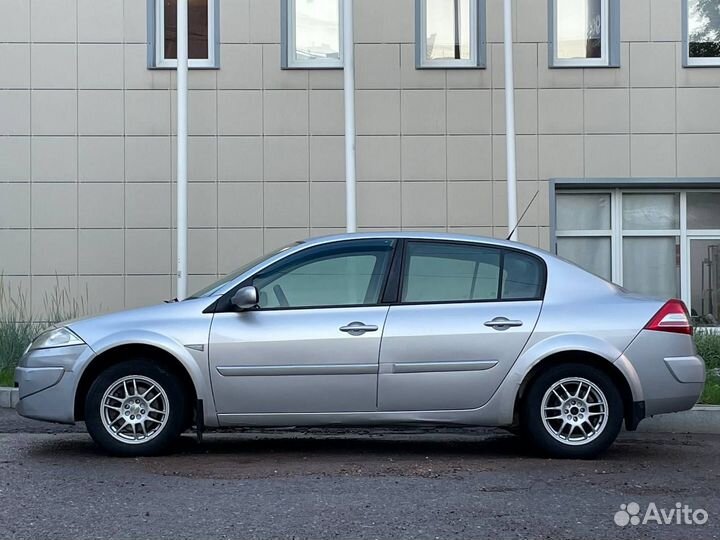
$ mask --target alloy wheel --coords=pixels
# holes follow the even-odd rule
[[[568,445],[584,445],[597,438],[602,432],[607,424],[608,412],[608,400],[600,388],[588,379],[577,377],[569,377],[554,383],[544,394],[541,404],[541,411],[544,428],[557,440]]]
[[[109,434],[116,439],[126,444],[142,444],[156,437],[163,429],[167,423],[169,416],[169,401],[165,390],[155,381],[147,377],[138,375],[125,376],[112,383],[104,394],[100,404],[100,415],[103,425]]]

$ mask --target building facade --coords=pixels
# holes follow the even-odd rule
[[[720,220],[720,2],[693,0],[513,0],[518,189],[519,241],[560,253],[596,273],[638,292],[682,297],[704,323],[718,319]],[[46,293],[59,281],[86,298],[91,312],[148,304],[174,296],[175,54],[173,0],[0,0],[0,268],[6,285],[23,290],[38,313]],[[340,22],[342,3],[337,0],[190,0],[189,151],[189,289],[195,289],[266,251],[300,238],[343,231],[345,222],[343,80]],[[502,25],[502,0],[354,0],[358,205],[358,230],[435,230],[501,237],[507,236]]]

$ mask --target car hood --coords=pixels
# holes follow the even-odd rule
[[[61,324],[69,328],[95,350],[104,349],[113,344],[138,342],[143,343],[151,342],[153,334],[163,338],[169,338],[182,344],[195,343],[206,343],[212,318],[212,313],[203,313],[204,309],[213,302],[214,298],[199,298],[176,302],[166,303],[68,321]]]

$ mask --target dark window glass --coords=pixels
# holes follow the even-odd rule
[[[541,298],[544,274],[543,267],[539,260],[535,258],[521,253],[507,251],[504,256],[503,272],[502,299],[506,300],[519,299],[530,299]]]
[[[479,300],[497,300],[500,268],[500,250],[491,248],[448,243],[408,242],[402,294],[402,302],[443,302]]]
[[[208,0],[188,0],[188,59],[205,59],[209,58],[208,29]],[[164,0],[164,50],[166,59],[177,59],[177,27],[176,23],[177,13],[177,0]]]
[[[253,278],[253,285],[259,290],[259,304],[261,308],[277,308],[320,307],[358,305],[373,305],[378,303],[392,252],[393,240],[357,240],[346,242],[340,242],[306,250],[277,263]]]

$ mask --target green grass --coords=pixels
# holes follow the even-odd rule
[[[699,402],[706,404],[720,405],[720,364],[720,334],[715,334],[701,328],[697,328],[695,332],[695,341],[698,349],[698,353],[704,358],[708,372],[704,390]]]
[[[703,392],[699,401],[700,403],[712,405],[720,405],[720,376],[712,374],[708,374]]]
[[[70,281],[67,285],[61,284],[58,278],[53,289],[44,295],[43,300],[44,306],[41,317],[34,316],[28,302],[26,295],[20,286],[13,287],[7,283],[2,275],[0,275],[0,386],[13,386],[14,378],[14,369],[27,346],[38,334],[51,325],[63,321],[79,317],[87,312],[87,290],[84,296],[77,298],[73,297],[70,292]]]
[[[0,387],[10,387],[14,386],[14,373],[12,369],[5,369],[0,372]]]

